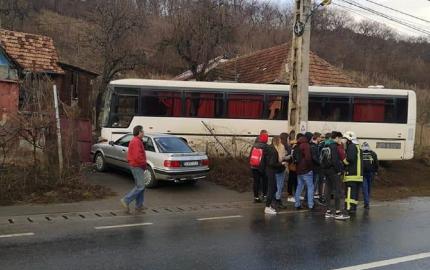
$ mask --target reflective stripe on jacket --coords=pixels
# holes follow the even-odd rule
[[[346,157],[348,164],[346,168],[346,173],[344,178],[344,182],[363,182],[362,161],[363,161],[362,152],[359,145],[357,145],[352,143],[348,145],[347,150]]]

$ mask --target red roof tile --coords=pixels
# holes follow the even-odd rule
[[[25,71],[38,72],[42,72],[58,74],[63,74],[64,72],[57,63],[59,60],[56,48],[55,47],[52,38],[44,36],[6,30],[0,29],[0,45],[9,57]]]
[[[222,80],[235,81],[243,83],[283,83],[288,84],[289,77],[286,73],[286,66],[290,57],[288,44],[284,44],[274,47],[257,51],[247,55],[243,56],[221,63],[209,72],[208,76],[209,80]],[[312,52],[311,51],[310,56],[309,85],[332,86],[351,86],[356,87],[359,85],[346,75],[339,69],[333,66]]]

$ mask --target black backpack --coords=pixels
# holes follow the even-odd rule
[[[317,166],[320,165],[320,150],[319,145],[312,143],[311,146],[311,152],[313,164]]]
[[[298,144],[297,144],[293,147],[292,151],[292,155],[293,163],[296,164],[300,163],[300,162],[302,158],[302,154]]]
[[[367,172],[371,172],[375,170],[375,161],[373,157],[372,152],[368,151],[363,151],[363,171]]]
[[[325,169],[327,169],[333,167],[334,165],[332,161],[332,153],[331,148],[327,145],[328,146],[324,146],[321,150],[319,159],[320,161],[320,166]]]

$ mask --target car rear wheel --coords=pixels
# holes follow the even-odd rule
[[[97,171],[102,172],[106,171],[107,167],[107,165],[102,153],[98,152],[95,157],[95,166]]]
[[[152,168],[149,165],[146,171],[145,169],[144,175],[144,179],[145,187],[148,188],[153,188],[157,186],[158,185],[158,181],[156,180],[155,175]]]

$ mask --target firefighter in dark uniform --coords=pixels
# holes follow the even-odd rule
[[[345,133],[346,143],[346,159],[344,162],[346,166],[345,171],[344,181],[345,185],[345,206],[346,210],[350,213],[355,213],[358,203],[358,198],[360,190],[363,180],[363,170],[362,172],[363,156],[362,151],[358,142],[357,137],[353,131],[349,131]]]

